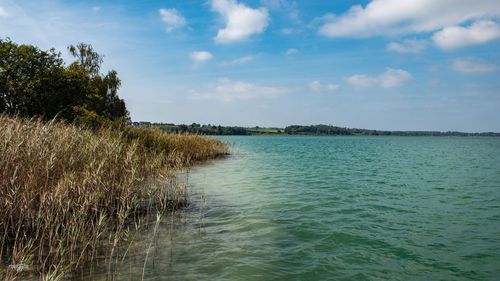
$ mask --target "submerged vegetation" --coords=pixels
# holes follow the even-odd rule
[[[141,227],[143,220],[149,217],[160,217],[167,211],[187,205],[185,183],[178,181],[180,173],[195,161],[205,160],[227,154],[228,146],[218,140],[197,135],[173,134],[154,128],[139,128],[130,125],[129,114],[124,101],[117,94],[121,83],[115,70],[101,75],[102,56],[96,53],[90,45],[84,44],[69,47],[69,52],[76,60],[67,66],[55,50],[43,51],[31,45],[18,45],[9,40],[0,39],[0,279],[12,280],[29,275],[39,276],[43,280],[59,280],[63,274],[89,262],[105,258],[110,265],[118,260],[117,246],[128,240],[130,231]]]

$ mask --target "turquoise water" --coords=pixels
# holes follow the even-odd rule
[[[234,154],[226,159],[214,161],[192,169],[189,177],[192,205],[161,225],[145,270],[145,280],[500,280],[500,138],[448,137],[278,137],[224,137],[233,144]],[[145,256],[136,255],[124,262],[122,280],[138,280],[142,271]]]

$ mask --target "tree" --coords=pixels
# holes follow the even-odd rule
[[[85,78],[90,84],[88,88],[86,110],[93,111],[99,115],[114,121],[121,119],[129,120],[129,115],[124,100],[120,99],[117,94],[118,90],[121,85],[121,81],[118,77],[116,70],[110,71],[104,76],[99,73],[103,60],[103,56],[96,53],[91,45],[81,43],[76,46],[72,45],[67,48],[76,60],[69,66],[69,70],[84,73]]]
[[[103,61],[103,56],[94,51],[93,47],[91,45],[83,43],[79,43],[77,46],[71,45],[68,48],[71,55],[76,58],[76,61],[73,63],[82,67],[92,76],[98,76],[101,65]]]
[[[105,75],[100,73],[103,57],[94,51],[91,45],[82,43],[68,48],[70,53],[75,57],[75,61],[66,67],[60,55],[54,49],[43,51],[34,46],[28,45],[18,45],[9,39],[0,39],[0,112],[12,115],[28,116],[37,116],[47,119],[59,118],[71,122],[93,118],[98,115],[98,120],[123,121],[129,121],[129,115],[124,100],[119,98],[118,91],[121,83],[116,71],[112,70]]]
[[[49,105],[45,100],[54,90],[54,85],[60,82],[63,69],[63,63],[59,53],[56,53],[54,49],[47,51],[42,51],[34,46],[24,45],[18,45],[9,40],[0,39],[0,111],[9,114],[16,114],[22,116],[28,116],[39,115],[44,112],[41,107],[45,104]]]

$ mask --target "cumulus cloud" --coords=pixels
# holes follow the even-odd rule
[[[185,19],[176,9],[172,8],[173,9],[160,9],[159,12],[161,19],[165,24],[167,32],[171,32],[175,29],[180,28],[186,25],[186,21]]]
[[[195,100],[216,100],[229,102],[230,101],[240,101],[263,98],[275,98],[290,91],[283,88],[264,86],[260,86],[255,84],[242,81],[236,81],[225,78],[217,79],[217,82],[215,86],[205,92],[200,93],[198,92],[191,95],[191,98]]]
[[[244,64],[255,59],[255,56],[250,55],[246,55],[232,60],[226,63],[226,64],[231,65],[239,65]]]
[[[268,9],[264,8],[253,9],[243,4],[241,4],[234,0],[212,0],[211,5],[213,10],[220,14],[223,18],[226,26],[222,29],[219,29],[216,38],[215,36],[215,41],[219,43],[230,43],[244,40],[255,34],[261,33],[267,28],[269,21]]]
[[[287,50],[285,53],[286,56],[291,56],[299,53],[300,52],[296,49],[292,48],[288,49]]]
[[[475,58],[460,58],[462,59],[457,59],[452,62],[452,69],[459,72],[466,73],[483,73],[494,72],[498,70],[498,66],[485,62],[482,60]]]
[[[328,84],[324,86],[319,80],[313,80],[309,85],[310,89],[316,92],[325,91],[333,91],[331,92],[338,90],[340,86],[336,84]]]
[[[381,35],[393,35],[436,31],[448,26],[457,25],[472,20],[487,18],[492,18],[500,16],[500,6],[497,0],[478,0],[474,1],[466,0],[414,0],[410,1],[392,0],[372,0],[365,6],[357,5],[353,6],[345,13],[331,18],[319,28],[319,33],[328,37],[367,37]]]
[[[8,17],[8,13],[7,12],[4,8],[0,6],[0,17]]]
[[[336,84],[329,84],[327,85],[326,86],[326,90],[331,91],[335,91],[339,89],[340,87],[340,85]]]
[[[392,52],[403,53],[401,54],[411,53],[416,54],[414,53],[419,53],[425,49],[428,43],[424,40],[410,39],[406,39],[401,42],[390,42],[387,46],[387,50]]]
[[[190,53],[190,57],[193,62],[197,64],[205,63],[206,62],[212,59],[213,59],[213,55],[209,52],[205,51],[195,51]]]
[[[346,78],[346,82],[354,86],[359,87],[367,87],[380,86],[386,88],[398,87],[412,79],[412,75],[408,72],[404,70],[400,69],[396,69],[388,68],[385,72],[381,74],[377,77],[361,74],[357,74],[350,76]]]
[[[312,82],[311,81],[310,86],[309,84],[311,90],[316,91],[320,91],[321,89],[321,85],[320,81],[316,80]]]
[[[447,27],[440,31],[435,33],[432,38],[436,45],[445,50],[452,50],[474,45],[482,44],[496,39],[500,38],[500,25],[493,21],[489,20],[480,20],[466,27],[458,26],[453,26]]]
[[[386,88],[395,87],[399,86],[408,81],[409,81],[412,77],[410,73],[404,70],[398,69],[394,69],[389,68],[387,71],[382,74],[378,79],[381,86]]]
[[[356,74],[346,78],[346,82],[352,85],[359,87],[368,87],[376,85],[378,83],[378,79],[367,75],[357,74]]]

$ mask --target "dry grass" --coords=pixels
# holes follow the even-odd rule
[[[207,160],[218,156],[227,154],[228,150],[227,145],[213,138],[198,135],[186,134],[174,134],[168,133],[158,128],[145,128],[128,126],[119,130],[123,139],[127,140],[127,142],[138,142],[142,150],[148,151],[154,153],[162,153],[166,151],[177,154],[175,159],[180,159],[183,161],[182,165],[188,165],[193,162]]]
[[[103,129],[95,132],[55,122],[45,123],[38,120],[30,120],[0,116],[0,265],[0,277],[13,280],[21,274],[40,274],[42,279],[56,280],[65,272],[73,269],[108,250],[113,257],[113,250],[126,232],[126,225],[134,221],[146,212],[161,212],[186,204],[185,188],[176,181],[178,171],[193,161],[211,158],[227,153],[226,145],[214,139],[188,135],[169,135],[160,131],[149,131],[137,128],[126,128],[121,130]]]

